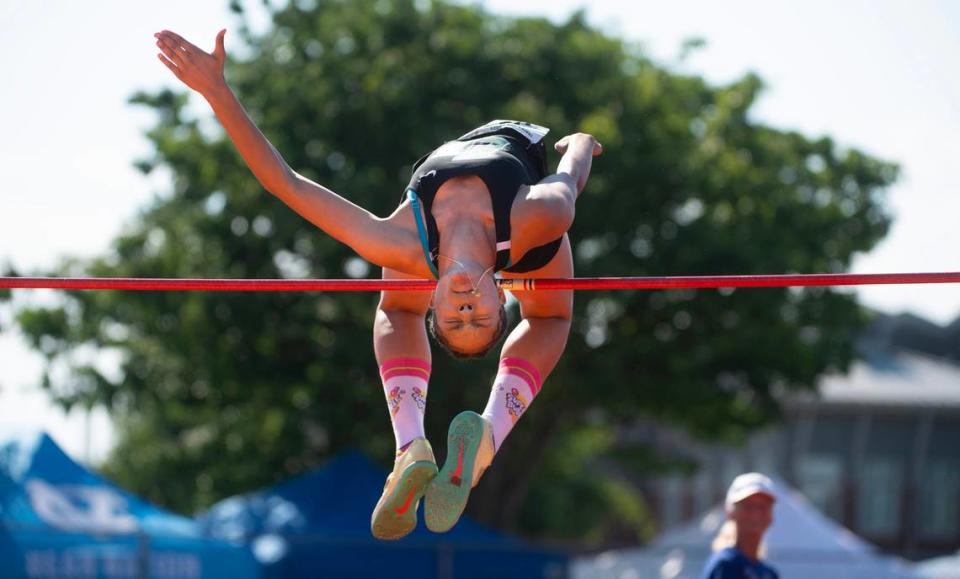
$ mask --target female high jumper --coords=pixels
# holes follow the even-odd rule
[[[570,278],[574,273],[567,231],[573,222],[576,199],[586,184],[594,157],[603,151],[594,136],[578,133],[565,136],[554,145],[561,156],[556,173],[547,174],[544,138],[549,129],[524,122],[494,121],[445,144],[418,161],[401,203],[391,215],[382,219],[292,170],[250,119],[224,79],[224,30],[217,35],[213,52],[205,52],[171,31],[155,33],[160,61],[189,88],[204,96],[253,174],[264,188],[313,224],[383,269],[383,278],[437,278],[434,292],[382,291],[374,322],[374,347],[398,449],[395,464],[371,519],[372,534],[381,539],[400,539],[416,527],[418,502],[424,497],[426,526],[437,533],[450,529],[463,513],[469,494],[519,418],[530,405],[565,348],[571,324],[573,297],[571,290],[517,292],[521,318],[502,346],[498,370],[484,413],[462,412],[449,424],[447,461],[439,471],[422,426],[432,360],[426,326],[441,345],[456,357],[481,357],[494,346],[506,331],[505,296],[494,280],[494,273],[504,278]]]

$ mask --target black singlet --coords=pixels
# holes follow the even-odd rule
[[[545,177],[547,172],[545,150],[541,135],[537,142],[532,142],[523,131],[525,124],[512,121],[494,121],[470,132],[456,140],[446,143],[417,162],[408,187],[407,198],[412,199],[419,230],[421,226],[416,201],[422,204],[425,217],[426,240],[420,231],[426,257],[434,275],[438,275],[439,231],[431,210],[437,191],[449,179],[460,176],[476,176],[483,180],[490,194],[496,234],[496,261],[494,270],[521,273],[532,271],[543,267],[556,255],[563,237],[530,249],[515,263],[510,263],[511,233],[510,215],[514,199],[521,186],[535,184]]]

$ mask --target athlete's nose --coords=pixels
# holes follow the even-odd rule
[[[468,303],[463,303],[465,304],[461,304],[458,308],[458,312],[461,313],[469,313],[473,311],[473,307],[472,305]]]

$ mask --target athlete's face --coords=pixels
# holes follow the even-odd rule
[[[458,271],[442,276],[438,282],[433,302],[436,330],[451,347],[458,352],[468,355],[485,350],[496,337],[500,318],[500,307],[504,299],[503,292],[497,287],[492,274],[488,273],[471,276],[467,271]]]
[[[734,504],[732,509],[728,515],[737,525],[738,533],[762,535],[773,522],[773,513],[774,499],[766,494],[756,493]]]

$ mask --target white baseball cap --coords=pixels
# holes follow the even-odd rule
[[[771,479],[760,473],[752,472],[739,475],[734,480],[728,490],[726,497],[725,503],[727,510],[732,509],[733,505],[755,494],[764,494],[775,500],[777,499],[774,484]]]

